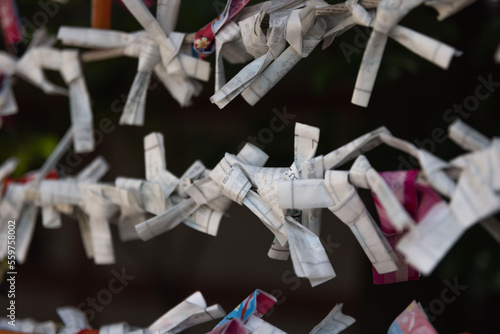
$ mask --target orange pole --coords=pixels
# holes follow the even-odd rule
[[[111,16],[112,0],[92,0],[92,17],[91,21],[92,28],[105,29],[110,29],[111,25]]]

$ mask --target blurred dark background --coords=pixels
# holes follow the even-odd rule
[[[371,265],[349,229],[325,209],[323,213],[322,239],[335,244],[329,255],[338,277],[313,289],[308,281],[295,279],[291,262],[274,261],[266,256],[273,237],[260,221],[244,207],[233,203],[215,238],[195,231],[183,225],[150,241],[120,242],[114,225],[113,233],[117,264],[99,267],[85,257],[77,222],[67,218],[59,230],[48,230],[37,224],[27,263],[18,266],[16,301],[18,318],[32,317],[40,321],[58,319],[55,308],[67,305],[78,306],[107,287],[115,269],[136,277],[91,320],[94,327],[125,320],[132,325],[145,327],[193,292],[200,290],[209,304],[219,303],[229,312],[256,288],[275,293],[280,302],[265,319],[288,333],[308,333],[337,303],[344,302],[344,313],[355,317],[357,322],[344,333],[385,333],[393,321],[414,298],[426,308],[440,299],[447,280],[468,286],[452,303],[446,304],[441,314],[431,314],[433,324],[439,333],[498,333],[500,326],[500,246],[481,226],[474,226],[462,237],[431,275],[414,282],[377,286],[372,283]],[[264,149],[270,156],[267,166],[288,166],[292,163],[294,121],[320,127],[321,133],[318,154],[324,154],[370,130],[385,124],[396,136],[414,142],[429,143],[434,129],[446,131],[450,121],[442,117],[445,111],[474,93],[480,76],[500,82],[499,65],[494,64],[493,55],[500,41],[500,2],[482,0],[442,22],[437,21],[437,12],[424,5],[411,12],[403,21],[403,25],[447,43],[464,52],[462,56],[454,59],[447,71],[428,63],[392,40],[388,42],[369,107],[365,109],[349,104],[363,52],[351,54],[349,62],[339,45],[343,42],[353,46],[357,33],[352,30],[341,36],[326,50],[316,49],[309,58],[304,59],[265,97],[253,108],[239,97],[222,110],[208,102],[213,90],[213,77],[191,107],[181,108],[155,79],[148,94],[145,127],[118,126],[118,120],[137,68],[137,59],[125,58],[84,64],[84,71],[92,102],[95,128],[102,119],[111,119],[113,131],[103,135],[94,153],[75,157],[62,164],[62,172],[72,175],[98,155],[102,155],[112,168],[103,180],[112,183],[117,176],[144,178],[143,137],[154,130],[164,134],[168,169],[179,177],[197,158],[211,169],[226,152],[235,153],[242,142],[268,127],[276,109],[296,116]],[[40,167],[70,125],[67,97],[49,96],[19,78],[14,87],[20,113],[5,119],[0,134],[0,162],[14,155],[21,160],[15,176]],[[490,137],[500,134],[500,86],[463,120]],[[220,6],[219,2],[184,0],[181,5],[177,31],[194,32],[214,18]],[[89,27],[90,23],[90,1],[71,0],[65,5],[58,5],[58,13],[48,20],[47,27],[54,34],[61,25]],[[396,151],[381,146],[366,155],[378,171],[402,168]],[[126,31],[140,30],[139,25],[125,9],[114,3],[111,28]],[[444,159],[450,159],[463,152],[448,139],[441,143],[423,146]],[[37,1],[18,1],[20,16],[32,21],[33,15],[42,9]],[[4,310],[8,302],[5,283],[1,288],[0,309]],[[189,333],[207,332],[216,322],[185,331]],[[242,67],[226,65],[227,77],[234,75]],[[50,80],[63,84],[58,73],[50,73]],[[367,207],[373,209],[368,192],[363,194]]]

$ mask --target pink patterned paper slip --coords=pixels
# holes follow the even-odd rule
[[[425,313],[417,302],[414,300],[394,321],[391,325],[389,329],[388,334],[438,334],[434,327],[430,323]]]
[[[14,0],[0,0],[0,21],[6,45],[12,46],[22,41],[22,30],[21,21],[18,12],[16,4]]]
[[[379,173],[400,202],[409,214],[417,223],[433,206],[441,201],[440,196],[429,186],[417,183],[418,170],[409,170],[407,171],[392,171]],[[387,217],[385,210],[380,203],[377,197],[372,193],[377,211],[381,224],[381,230],[385,235],[389,243],[394,250],[398,258],[396,264],[399,270],[384,274],[380,274],[372,267],[374,284],[388,284],[392,283],[410,281],[419,279],[419,271],[407,264],[403,255],[396,250],[395,246],[403,234],[396,231]]]

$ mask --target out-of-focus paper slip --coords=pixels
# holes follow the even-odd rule
[[[309,334],[336,334],[341,332],[351,325],[355,323],[356,320],[352,317],[344,314],[342,312],[343,303],[336,305],[331,311],[318,325],[313,328]]]
[[[73,307],[62,307],[57,309],[56,308],[57,313],[61,319],[64,324],[64,328],[62,328],[58,333],[67,334],[75,334],[85,329],[89,329],[93,328],[89,325],[85,313],[78,309]]]
[[[179,333],[186,329],[195,325],[223,317],[225,314],[224,310],[217,304],[207,307],[205,300],[200,292],[196,292],[161,317],[147,328],[154,334],[174,334]]]
[[[245,325],[246,329],[248,329],[249,333],[256,334],[285,334],[287,333],[269,323],[254,315],[251,315],[247,320],[246,324]]]
[[[109,224],[109,220],[120,211],[120,206],[128,207],[136,209],[140,209],[140,205],[130,191],[107,185],[80,183],[79,187],[83,198],[84,204],[83,208],[85,212],[89,217],[89,225],[91,234],[94,259],[97,264],[109,264],[115,262],[111,234]]]
[[[405,171],[381,172],[380,175],[387,184],[407,212],[417,221],[435,204],[441,201],[441,197],[434,192],[430,186],[418,184],[417,180],[418,170]],[[373,270],[374,284],[385,284],[419,279],[419,271],[408,265],[402,254],[396,251],[398,258],[397,264],[398,270],[394,272],[385,274],[380,274]],[[378,199],[376,194],[372,192],[376,208],[381,224],[381,229],[386,236],[388,241],[393,249],[403,234],[396,231],[391,222],[387,214],[384,206]]]
[[[61,227],[61,219],[58,213],[52,212],[52,215],[49,211],[55,210],[56,205],[67,204],[72,206],[77,205],[83,205],[83,200],[76,182],[71,180],[45,180],[41,182],[40,191],[40,204],[42,207],[42,221],[45,228],[57,228]]]
[[[180,7],[181,0],[158,0],[157,3],[156,14],[156,18],[163,31],[168,33],[172,31],[175,27],[177,23]],[[153,1],[150,2],[153,3]]]
[[[125,323],[117,323],[115,324],[105,325],[100,328],[99,329],[99,334],[128,334],[132,332],[129,328],[129,326]]]
[[[144,28],[159,47],[162,61],[165,68],[169,67],[170,62],[173,62],[174,66],[173,71],[181,74],[183,70],[181,66],[175,58],[175,56],[178,50],[166,34],[170,32],[164,32],[158,22],[143,3],[142,1],[130,0],[122,0],[125,5],[138,21]]]
[[[459,119],[457,119],[449,126],[448,131],[448,137],[452,140],[458,145],[468,151],[477,151],[481,149],[484,149],[491,145],[491,141],[485,136],[468,125]]]
[[[420,304],[413,300],[412,302],[395,320],[391,325],[388,331],[388,334],[438,334],[437,332],[430,323],[425,313]]]
[[[270,294],[266,292],[257,289],[250,295],[246,298],[231,312],[220,322],[217,325],[214,329],[224,324],[232,319],[237,319],[245,323],[250,316],[255,316],[260,318],[264,314],[277,302],[276,298]]]
[[[500,168],[500,139],[494,139],[487,148],[477,149],[474,152],[462,155],[452,161],[452,164],[462,170],[459,177],[456,190],[452,196],[450,204],[451,209],[459,223],[466,228],[483,219],[494,214],[500,210],[500,198],[496,192],[500,191],[500,176],[497,172]],[[461,139],[469,142],[474,141],[473,144],[465,144],[466,147],[484,145],[484,140],[471,129],[464,128],[461,130],[472,132],[472,136],[464,138],[464,135],[460,135]],[[455,127],[455,133],[459,130]]]
[[[215,328],[207,334],[249,334],[249,332],[243,323],[238,319],[232,319],[227,322]]]
[[[405,227],[410,227],[415,224],[415,222],[398,200],[394,193],[383,179],[369,163],[365,156],[360,155],[355,161],[350,170],[349,175],[349,180],[354,186],[367,189],[371,189],[377,196],[380,203],[384,208],[392,226],[398,231],[403,231]]]
[[[138,71],[130,91],[119,124],[143,125],[144,120],[146,97],[150,81],[151,73],[154,71],[171,95],[178,101],[181,106],[188,106],[191,102],[192,97],[198,95],[201,90],[201,85],[192,79],[207,81],[210,74],[210,63],[192,56],[190,50],[181,47],[188,45],[184,42],[185,34],[172,31],[177,19],[179,7],[178,1],[168,1],[158,2],[157,21],[140,1],[126,1],[125,4],[136,18],[146,30],[132,33],[124,33],[116,31],[62,27],[59,32],[58,37],[66,44],[84,47],[96,47],[104,50],[86,52],[82,57],[85,61],[94,61],[124,55],[139,58]]]
[[[487,148],[497,141],[496,139],[492,141],[476,130],[459,120],[456,120],[450,125],[448,130],[450,139],[466,150],[473,151],[479,151]],[[491,166],[498,164],[498,158],[495,159],[496,152],[494,150],[480,158],[475,157],[481,159],[486,159],[475,169],[479,171],[481,168],[487,173],[483,174],[488,179],[494,172],[495,168],[487,169],[484,165]],[[494,217],[490,217],[481,221],[480,223],[500,244],[500,224]],[[458,158],[451,162],[454,164],[461,165],[468,167],[472,167],[477,164],[472,161],[468,161],[469,159]],[[486,184],[493,184],[494,189],[498,192],[498,183],[493,178],[493,181],[487,181]],[[486,160],[491,164],[484,164]]]
[[[116,187],[125,189],[131,192],[143,211],[158,215],[165,211],[165,203],[164,194],[159,184],[138,179],[118,177],[115,181]]]
[[[437,10],[439,14],[438,20],[443,20],[461,10],[465,7],[475,2],[477,0],[426,0],[424,5],[430,6]]]
[[[6,197],[13,196],[20,201],[12,205],[3,199],[1,204],[7,203],[6,207],[7,211],[14,215],[6,219],[15,219],[19,218],[16,228],[16,260],[22,264],[26,259],[33,235],[38,213],[39,197],[39,189],[41,182],[54,168],[56,164],[68,149],[74,136],[73,128],[70,128],[63,137],[39,170],[34,177],[27,179],[28,185],[25,187],[20,187],[10,194],[8,190]],[[6,230],[7,220],[5,220],[0,229],[0,255],[4,256],[7,249],[7,228]],[[2,210],[2,216],[6,214]]]
[[[322,158],[325,170],[335,168],[355,158],[359,155],[363,153],[371,150],[383,143],[412,156],[418,160],[423,174],[429,183],[440,193],[449,197],[455,189],[455,183],[445,170],[452,167],[451,164],[437,157],[425,150],[418,148],[409,142],[395,137],[384,127],[381,127],[329,153]]]
[[[5,334],[29,333],[48,334],[57,334],[55,322],[51,321],[47,321],[39,323],[34,320],[29,318],[23,319],[16,318],[15,323],[15,331],[12,331],[13,325],[8,323],[12,321],[8,318],[0,318],[0,333]]]
[[[417,226],[402,237],[396,246],[397,250],[401,252],[406,257],[406,261],[413,266],[421,271],[425,275],[429,275],[435,267],[453,245],[465,231],[465,228],[460,225],[456,220],[448,205],[443,202],[433,206],[422,219]]]
[[[74,132],[73,138],[75,150],[78,153],[89,152],[94,150],[94,140],[92,128],[93,119],[89,96],[78,56],[77,50],[60,50],[45,46],[31,45],[21,58],[17,60],[10,56],[6,56],[0,57],[0,69],[7,72],[10,76],[17,75],[34,85],[38,87],[48,94],[56,94],[69,95],[71,121]],[[45,69],[59,71],[69,88],[69,91],[64,88],[55,85],[46,79],[43,70]]]
[[[179,179],[167,170],[166,159],[163,135],[160,133],[154,132],[144,137],[145,164],[146,166],[146,179],[151,182],[160,184],[162,188],[164,197],[165,199],[169,197],[178,185]]]
[[[16,168],[19,162],[20,161],[16,158],[12,157],[8,159],[5,162],[0,165],[0,187],[1,187],[5,186],[3,182],[5,178],[12,174]],[[0,193],[0,199],[2,195],[3,197],[3,193]]]

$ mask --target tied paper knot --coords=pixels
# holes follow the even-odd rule
[[[69,96],[71,123],[74,131],[73,140],[75,152],[79,153],[90,152],[94,150],[95,145],[93,131],[93,118],[88,91],[86,85],[77,50],[59,50],[52,47],[55,40],[49,37],[44,29],[40,29],[35,32],[31,44],[21,58],[17,59],[0,51],[0,70],[8,75],[6,79],[2,84],[2,91],[0,97],[0,115],[7,115],[17,112],[17,106],[11,88],[11,77],[17,75],[42,90],[47,94],[56,94]],[[47,80],[43,69],[59,71],[68,88],[60,87]]]
[[[222,194],[232,200],[241,205],[244,198],[252,186],[244,174],[241,169],[237,166],[230,166],[228,162],[224,159],[213,169],[209,176],[213,180],[220,185],[221,189],[220,190]]]
[[[389,36],[418,55],[434,63],[444,69],[447,69],[452,57],[460,55],[461,53],[449,46],[412,30],[398,25],[401,20],[405,16],[413,9],[424,2],[421,0],[381,0],[375,13],[369,12],[365,9],[355,0],[348,0],[345,4],[352,16],[352,22],[364,26],[374,28],[368,41],[356,82],[355,86],[355,90],[352,97],[352,103],[360,106],[367,107],[373,88],[388,37]]]

